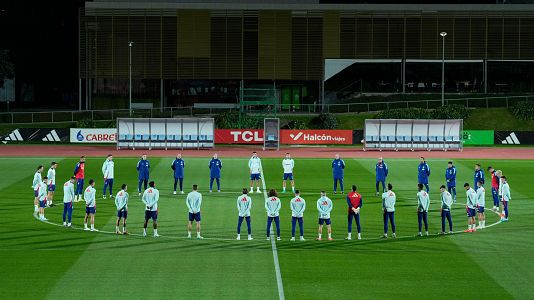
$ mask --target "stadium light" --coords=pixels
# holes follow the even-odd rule
[[[132,114],[132,47],[134,43],[133,41],[129,41],[128,43],[129,61],[129,111],[130,117]]]
[[[444,73],[444,60],[445,42],[445,37],[447,36],[447,32],[441,32],[440,35],[442,38],[442,77],[441,90],[442,88],[441,94],[442,106],[444,106],[445,105],[444,100],[444,86],[445,82]]]

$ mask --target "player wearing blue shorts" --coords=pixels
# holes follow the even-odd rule
[[[186,199],[186,203],[188,210],[189,219],[187,228],[188,230],[188,238],[191,238],[192,222],[195,221],[196,223],[197,239],[204,239],[201,235],[201,213],[202,195],[198,192],[198,188],[197,184],[192,186],[192,191],[188,194]]]
[[[464,183],[464,187],[466,191],[466,201],[467,199],[466,208],[468,220],[468,229],[463,231],[466,232],[475,232],[476,230],[476,222],[475,218],[476,214],[476,209],[477,197],[476,192],[472,189],[468,183]]]
[[[32,188],[34,192],[34,211],[37,213],[39,210],[39,201],[38,197],[40,184],[42,181],[42,176],[43,166],[39,165],[34,175],[32,184]]]
[[[106,190],[108,186],[109,188],[109,192],[110,198],[113,198],[113,192],[112,192],[114,180],[114,166],[113,157],[110,153],[108,155],[102,166],[102,170],[104,182],[103,193],[103,198],[106,199]]]
[[[267,240],[270,240],[270,235],[272,223],[274,221],[276,226],[277,238],[278,241],[281,240],[280,233],[280,226],[279,213],[281,206],[281,202],[277,195],[276,190],[272,189],[268,192],[268,196],[265,200],[265,208],[267,212],[267,225],[266,230],[267,236]]]
[[[72,216],[74,197],[74,184],[76,180],[76,179],[73,175],[70,179],[70,180],[64,183],[64,196],[63,200],[64,206],[62,218],[63,220],[63,226],[67,227],[71,227]],[[67,221],[67,214],[68,216],[68,224]]]
[[[145,190],[142,196],[142,201],[145,206],[145,216],[143,232],[143,236],[146,237],[147,235],[147,230],[148,220],[152,219],[154,231],[154,238],[159,237],[157,230],[158,226],[157,225],[158,211],[159,191],[155,187],[154,181],[149,181],[149,188]]]
[[[47,193],[48,179],[47,177],[43,177],[42,182],[39,183],[37,190],[38,193],[37,196],[39,202],[38,211],[39,215],[39,219],[42,221],[47,221],[47,220],[44,215],[44,213],[47,201],[46,199]]]
[[[260,187],[261,175],[261,168],[262,170],[261,160],[257,155],[257,151],[254,151],[248,163],[248,165],[250,172],[250,182],[251,188],[250,193],[254,193],[254,183],[256,183],[257,191],[257,193],[261,193]]]
[[[98,230],[94,228],[94,223],[96,211],[96,190],[94,187],[96,182],[92,179],[89,180],[89,185],[85,190],[84,194],[84,198],[86,203],[86,212],[84,220],[84,230],[97,231],[99,231]],[[87,226],[88,219],[90,217],[91,226],[90,230]]]
[[[126,235],[128,234],[126,228],[126,222],[128,215],[128,205],[129,195],[127,192],[127,186],[126,184],[122,184],[121,189],[117,194],[115,198],[115,203],[117,211],[116,230],[116,234],[122,234]],[[123,220],[123,230],[122,233],[119,229],[119,227],[121,219]]]
[[[47,203],[47,207],[52,207],[53,205],[53,200],[56,184],[56,172],[57,164],[56,162],[52,162],[47,174],[48,180],[48,188]]]
[[[315,239],[321,242],[322,238],[323,228],[323,224],[327,224],[328,234],[328,239],[329,241],[333,240],[332,237],[330,214],[333,208],[333,204],[331,200],[326,195],[325,191],[321,191],[321,197],[317,201],[317,207],[319,214],[319,218],[318,222],[319,226],[318,231],[318,237]]]
[[[245,218],[247,225],[248,236],[248,240],[253,240],[251,233],[251,225],[250,212],[252,204],[252,199],[248,195],[248,189],[243,187],[242,195],[237,198],[238,219],[237,230],[237,235],[236,240],[240,240],[241,225]]]
[[[510,189],[506,176],[502,175],[502,173],[500,170],[498,171],[501,183],[499,191],[500,190],[499,194],[501,195],[502,209],[500,216],[501,216],[501,222],[507,222],[508,220],[509,214],[508,205],[511,199]]]
[[[335,154],[335,158],[332,162],[332,167],[334,186],[334,194],[338,193],[337,192],[337,183],[339,182],[342,195],[344,192],[343,180],[344,178],[344,171],[345,165],[344,161],[340,158],[339,154]]]
[[[286,193],[286,180],[290,180],[292,188],[293,193],[295,193],[295,185],[293,175],[294,164],[294,160],[291,158],[290,153],[286,153],[285,158],[282,162],[283,172],[284,172],[283,177],[283,189],[282,193]]]

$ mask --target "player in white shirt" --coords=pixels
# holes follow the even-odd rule
[[[104,179],[103,196],[104,199],[106,199],[106,190],[109,185],[109,192],[110,198],[113,198],[113,192],[112,192],[114,180],[114,165],[113,158],[112,154],[108,154],[108,155],[102,167],[102,171]]]
[[[257,155],[257,151],[254,151],[248,163],[248,165],[250,172],[250,182],[251,188],[250,193],[254,193],[254,182],[256,182],[257,189],[257,193],[261,193],[260,187],[261,175],[261,168],[262,170],[261,160]]]
[[[384,220],[384,233],[383,237],[387,239],[388,237],[388,220],[390,221],[392,230],[392,237],[396,239],[396,227],[395,223],[394,218],[396,199],[396,194],[392,190],[393,187],[391,183],[388,183],[387,187],[387,191],[382,194],[383,222]]]
[[[321,197],[317,201],[317,207],[319,214],[319,221],[318,236],[315,240],[322,241],[323,224],[326,223],[328,231],[328,239],[329,241],[333,240],[331,234],[332,234],[331,225],[330,214],[333,208],[333,204],[331,200],[326,195],[325,191],[321,191]]]
[[[128,215],[128,205],[129,195],[127,191],[127,186],[126,184],[122,184],[121,189],[117,194],[115,198],[115,203],[117,211],[116,232],[116,234],[122,234],[126,235],[128,234],[126,228],[126,222]],[[123,230],[122,233],[119,229],[119,228],[121,217],[123,221]]]
[[[65,182],[64,185],[64,196],[63,200],[64,206],[62,218],[63,220],[63,226],[67,227],[71,227],[72,216],[74,197],[75,192],[74,188],[74,184],[76,181],[76,177],[72,176],[69,181]],[[68,216],[68,224],[67,221],[67,214]]]
[[[95,197],[96,197],[95,181],[92,179],[89,180],[89,185],[85,190],[84,194],[84,198],[86,203],[86,212],[84,220],[84,230],[98,231],[98,230],[94,228],[94,222],[96,211],[96,201]],[[91,227],[90,230],[87,226],[87,223],[90,216]]]
[[[46,205],[47,190],[47,186],[48,178],[44,177],[42,182],[39,183],[37,189],[38,193],[37,198],[38,196],[39,206],[38,212],[39,214],[39,219],[43,221],[44,221],[48,220],[44,217],[44,212]]]
[[[470,187],[468,183],[464,183],[464,187],[466,191],[466,206],[468,221],[468,229],[463,231],[466,232],[475,232],[476,230],[476,221],[475,219],[476,213],[477,195],[475,191]]]
[[[153,222],[154,233],[154,237],[159,237],[157,230],[158,207],[159,195],[159,191],[155,187],[154,181],[149,181],[149,188],[145,190],[142,196],[142,201],[145,205],[145,216],[143,236],[146,237],[147,235],[147,228],[148,222],[151,218]]]
[[[285,193],[286,191],[286,181],[289,180],[291,181],[292,191],[294,194],[295,192],[295,185],[293,175],[294,164],[294,160],[291,158],[290,153],[286,153],[285,158],[282,162],[283,172],[284,170],[283,179],[283,191],[281,192]]]
[[[242,226],[243,219],[245,219],[247,224],[248,240],[252,240],[251,231],[251,225],[250,212],[252,204],[252,199],[248,195],[248,189],[243,187],[242,195],[237,198],[238,220],[237,231],[237,235],[236,240],[240,240],[241,224]]]
[[[508,221],[508,216],[509,214],[508,209],[509,201],[511,200],[510,189],[509,185],[508,184],[506,176],[502,176],[500,177],[501,183],[501,196],[502,208],[504,213],[501,214],[501,222],[505,222]]]
[[[298,221],[300,232],[300,240],[305,242],[304,235],[303,218],[303,214],[306,208],[306,204],[305,199],[300,196],[299,190],[294,191],[295,196],[290,202],[290,206],[292,213],[292,236],[290,241],[295,241],[296,224]]]
[[[192,186],[192,191],[188,194],[186,199],[186,203],[188,210],[189,219],[187,228],[188,230],[188,238],[191,238],[192,222],[196,221],[197,239],[204,239],[201,235],[201,213],[202,195],[198,192],[198,188],[197,184]]]
[[[479,224],[477,228],[477,229],[481,229],[485,228],[485,215],[484,211],[485,205],[485,190],[482,184],[482,181],[477,181],[477,185],[478,187],[476,191],[477,201],[476,205],[478,213],[478,218]]]
[[[424,222],[425,228],[425,235],[428,236],[428,214],[430,201],[429,198],[429,194],[425,191],[423,189],[423,184],[419,183],[418,186],[417,200],[418,204],[417,212],[418,214],[418,236],[422,236],[422,222]]]
[[[35,172],[32,184],[32,188],[34,191],[34,211],[38,213],[39,207],[39,202],[38,197],[39,191],[38,191],[40,184],[42,181],[42,176],[43,166],[39,165],[37,168],[36,172]]]
[[[268,195],[268,196],[265,200],[265,208],[267,212],[267,225],[266,230],[267,236],[267,240],[270,240],[270,233],[273,220],[276,226],[277,236],[277,240],[279,241],[281,240],[280,233],[280,222],[279,213],[281,206],[281,201],[278,197],[277,193],[275,189],[270,189]]]
[[[449,225],[449,234],[453,233],[452,227],[453,227],[451,212],[453,201],[454,203],[453,197],[449,191],[447,191],[447,189],[445,185],[440,186],[441,196],[441,219],[442,229],[441,234],[444,235],[446,231],[445,230],[445,220],[447,220]]]
[[[48,188],[47,203],[47,207],[49,207],[53,206],[53,199],[55,190],[56,182],[56,172],[57,164],[56,162],[52,162],[47,174],[48,180]]]

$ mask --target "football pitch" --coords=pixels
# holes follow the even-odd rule
[[[0,167],[3,171],[0,183],[0,261],[2,277],[0,293],[4,299],[77,298],[150,298],[313,299],[385,298],[390,299],[437,298],[514,298],[525,299],[534,297],[531,285],[534,280],[534,208],[531,172],[534,168],[534,160],[456,160],[458,201],[452,212],[455,233],[467,229],[464,182],[473,183],[474,163],[481,163],[486,175],[486,224],[494,226],[476,232],[439,236],[441,229],[439,187],[443,183],[448,159],[430,159],[430,237],[416,237],[417,229],[416,200],[418,159],[389,159],[385,156],[390,170],[388,179],[397,195],[396,213],[397,239],[381,239],[383,228],[381,199],[375,196],[375,159],[345,159],[345,192],[355,183],[363,196],[362,219],[362,240],[347,241],[347,207],[345,195],[333,195],[331,159],[295,159],[295,183],[308,205],[304,214],[305,241],[298,241],[290,242],[291,232],[290,190],[282,195],[282,159],[262,159],[265,185],[278,190],[281,201],[281,241],[266,241],[266,216],[263,193],[252,193],[252,241],[235,241],[237,218],[236,200],[244,187],[249,187],[248,158],[222,158],[222,193],[209,193],[209,158],[186,158],[184,188],[186,195],[196,183],[203,195],[202,214],[202,239],[186,239],[187,211],[184,195],[173,195],[172,157],[149,157],[151,168],[150,176],[160,191],[158,224],[161,237],[153,238],[150,224],[147,238],[141,237],[144,207],[137,193],[137,158],[115,158],[114,195],[122,183],[128,184],[130,196],[128,222],[129,237],[115,235],[116,210],[112,199],[102,199],[103,182],[101,168],[105,158],[88,157],[84,177],[96,179],[97,207],[95,226],[100,232],[83,232],[84,203],[74,203],[73,229],[62,228],[63,192],[62,185],[72,174],[77,157],[0,158]],[[34,217],[31,183],[37,164],[45,165],[44,177],[51,161],[58,162],[55,207],[47,208],[45,214],[50,222],[41,222]],[[485,171],[488,165],[503,170],[511,187],[510,222],[498,223],[499,217],[491,211],[490,175]],[[317,241],[317,200],[322,189],[333,201],[332,224],[334,241]],[[246,237],[246,224],[241,235]]]

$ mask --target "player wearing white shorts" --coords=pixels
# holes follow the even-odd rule
[[[291,158],[290,153],[286,153],[285,158],[282,162],[283,172],[284,170],[283,179],[283,191],[281,192],[285,193],[286,191],[286,181],[289,180],[291,181],[292,191],[294,194],[295,190],[295,185],[293,175],[294,164],[294,160]]]

